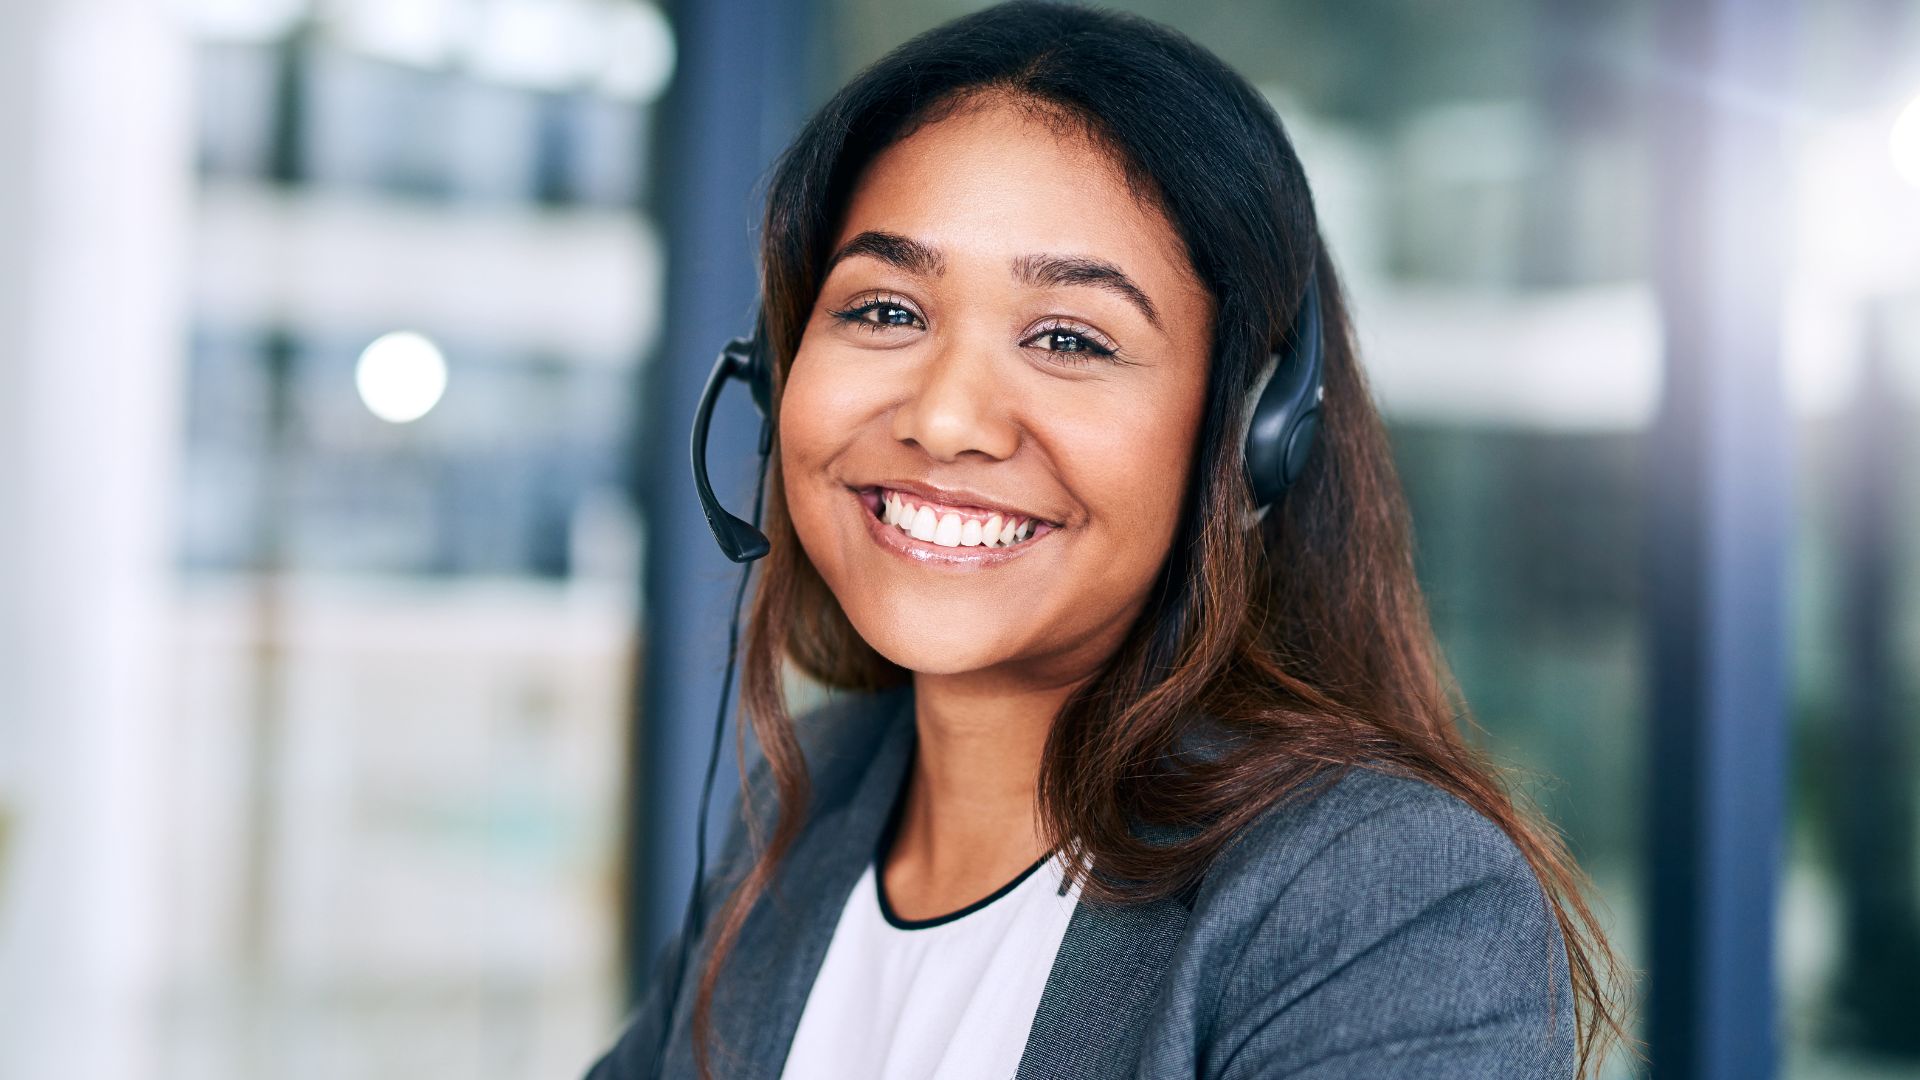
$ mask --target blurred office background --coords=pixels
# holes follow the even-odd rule
[[[577,1076],[616,1033],[636,971],[678,920],[735,569],[714,551],[684,477],[690,403],[720,343],[748,328],[760,173],[806,111],[884,50],[978,4],[935,0],[705,0],[15,0],[0,11],[0,1077],[120,1080]],[[1605,918],[1639,982],[1660,1077],[1920,1078],[1920,771],[1920,4],[1907,0],[1461,0],[1457,3],[1145,0],[1121,5],[1185,30],[1259,83],[1290,126],[1354,301],[1367,364],[1399,449],[1437,625],[1477,720],[1594,876]],[[722,410],[715,475],[736,510],[747,508],[754,420],[739,394]]]

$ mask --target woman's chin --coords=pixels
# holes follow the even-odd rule
[[[895,618],[882,618],[876,626],[859,619],[853,619],[856,628],[873,648],[891,662],[919,674],[942,675],[959,674],[989,667],[1007,658],[1007,646],[996,639],[984,639],[976,634],[956,633],[948,626],[903,625]]]

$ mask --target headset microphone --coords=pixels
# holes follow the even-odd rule
[[[708,809],[717,768],[736,659],[740,609],[753,562],[769,553],[770,541],[759,528],[772,435],[771,370],[762,321],[757,317],[753,337],[731,339],[722,349],[708,377],[697,406],[690,441],[690,455],[695,486],[705,517],[723,554],[744,566],[734,600],[726,667],[698,816],[695,874],[682,929],[674,981],[665,1002],[655,1061],[662,1068],[674,1009],[684,977],[691,943],[703,925],[702,900]],[[1322,326],[1316,268],[1311,267],[1286,340],[1252,393],[1243,455],[1258,514],[1264,514],[1299,477],[1318,434],[1324,377]],[[711,417],[727,381],[736,378],[748,384],[761,422],[758,447],[759,467],[752,523],[739,519],[720,504],[707,475],[706,454]]]
[[[664,1001],[655,1057],[655,1075],[664,1075],[666,1049],[675,1008],[684,979],[692,942],[704,925],[702,891],[704,883],[708,813],[724,734],[726,713],[736,665],[740,612],[753,561],[769,553],[771,543],[759,528],[772,438],[770,373],[759,320],[752,338],[731,338],[722,349],[708,377],[697,406],[689,445],[694,483],[705,517],[723,553],[732,561],[743,564],[732,607],[725,669],[698,813],[694,874],[682,925],[673,981]],[[725,383],[734,377],[748,383],[760,422],[753,522],[744,521],[724,509],[711,486],[705,461],[711,417]]]
[[[765,349],[761,347],[759,330],[752,338],[733,338],[723,348],[705,384],[696,411],[690,442],[690,454],[696,491],[710,527],[723,552],[732,562],[745,563],[766,555],[771,548],[767,537],[757,527],[758,513],[754,525],[742,520],[721,507],[709,480],[706,459],[709,426],[720,392],[729,378],[738,378],[748,383],[761,420],[759,448],[763,472],[771,444],[771,381]]]

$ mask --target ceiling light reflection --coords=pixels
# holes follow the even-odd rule
[[[447,387],[448,373],[444,357],[438,346],[425,336],[411,331],[396,331],[382,335],[363,349],[356,366],[355,381],[362,401],[376,417],[394,423],[407,423],[420,419],[435,407]]]

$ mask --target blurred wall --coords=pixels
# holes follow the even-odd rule
[[[0,12],[0,137],[8,162],[0,193],[0,566],[0,860],[0,1070],[19,1076],[134,1077],[148,1075],[162,876],[161,780],[150,767],[160,744],[154,714],[163,689],[159,640],[169,585],[172,463],[180,425],[174,392],[182,362],[181,278],[190,177],[189,55],[185,38],[150,4],[95,0],[74,3],[26,0]]]

